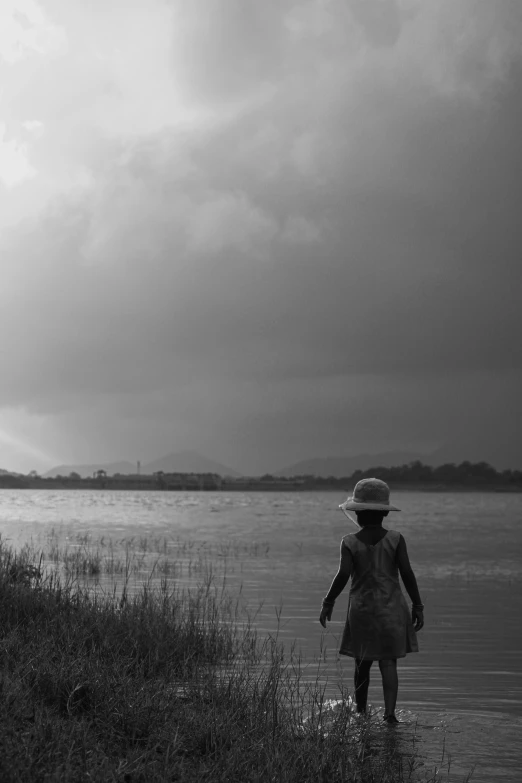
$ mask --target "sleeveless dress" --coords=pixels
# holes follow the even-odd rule
[[[351,585],[347,617],[339,653],[359,659],[374,660],[401,658],[412,652],[418,652],[418,644],[409,609],[400,586],[396,552],[401,535],[397,531],[388,530],[383,538],[374,545],[363,544],[353,533],[343,537],[342,552],[351,556],[352,566]]]

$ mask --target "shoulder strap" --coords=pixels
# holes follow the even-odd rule
[[[343,537],[342,541],[349,549],[351,544],[358,541],[358,540],[355,535],[356,534],[351,533]]]
[[[395,530],[389,530],[385,538],[393,547],[395,550],[398,545],[401,537],[401,535],[399,532]]]

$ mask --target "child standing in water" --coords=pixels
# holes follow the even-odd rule
[[[354,678],[357,713],[366,711],[371,666],[374,660],[378,660],[382,678],[385,709],[384,720],[388,723],[398,723],[395,713],[398,689],[397,658],[405,657],[407,653],[418,652],[416,633],[424,626],[423,609],[415,575],[410,564],[404,537],[398,532],[383,528],[382,521],[390,512],[400,510],[389,503],[390,491],[387,483],[375,478],[368,478],[357,482],[352,495],[340,508],[345,512],[352,510],[356,513],[359,531],[342,538],[339,569],[323,602],[319,620],[322,626],[326,628],[326,620],[330,620],[335,600],[352,577],[347,618],[339,653],[355,658],[355,671]],[[399,572],[412,604],[411,617],[399,583]]]

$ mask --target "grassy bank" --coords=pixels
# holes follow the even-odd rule
[[[393,738],[395,730],[379,726],[381,741],[351,711],[348,698],[329,714],[320,684],[304,682],[297,655],[284,656],[276,638],[259,639],[241,615],[237,601],[208,576],[196,588],[179,590],[164,577],[158,586],[145,585],[135,594],[91,595],[74,579],[60,581],[55,572],[44,575],[39,554],[27,550],[17,555],[0,542],[0,778],[1,782],[102,781],[201,781],[246,783],[250,781],[356,781],[388,783],[410,779],[416,764],[414,752],[404,752]]]

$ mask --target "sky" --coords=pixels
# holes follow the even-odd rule
[[[0,386],[0,467],[25,472],[55,465],[126,459],[145,463],[173,451],[196,450],[243,473],[276,470],[301,459],[403,449],[427,452],[446,443],[470,444],[469,459],[482,459],[490,445],[514,437],[522,419],[521,263],[522,247],[522,2],[512,0],[140,0],[2,0],[0,14],[0,308],[2,382]]]

